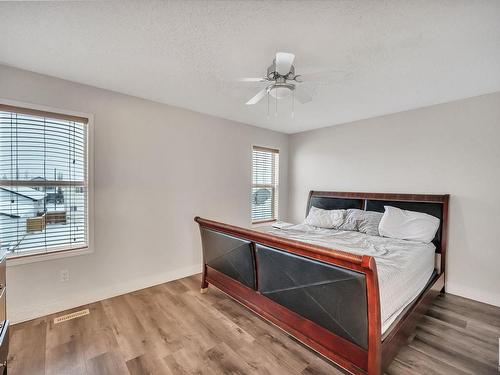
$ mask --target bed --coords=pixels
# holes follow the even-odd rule
[[[427,244],[368,235],[357,232],[320,229],[303,224],[280,228],[247,229],[196,217],[195,221],[199,224],[202,242],[203,260],[202,293],[211,284],[270,322],[276,325],[309,347],[351,373],[375,375],[381,374],[413,332],[419,319],[423,316],[432,301],[445,287],[446,242],[448,219],[448,195],[431,195],[311,191],[307,203],[306,216],[312,206],[329,210],[354,208],[369,211],[383,212],[386,205],[413,211],[427,213],[440,219],[440,226],[432,243]]]

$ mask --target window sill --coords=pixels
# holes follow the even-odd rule
[[[256,227],[261,226],[271,225],[276,222],[277,222],[277,219],[274,219],[270,220],[265,220],[251,223],[252,227]]]
[[[64,258],[77,256],[89,254],[93,253],[94,251],[88,247],[84,247],[82,248],[74,249],[57,251],[45,253],[30,253],[22,255],[18,254],[7,254],[7,267],[13,267],[21,265],[40,262]]]

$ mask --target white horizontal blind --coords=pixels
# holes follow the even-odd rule
[[[253,149],[252,166],[252,187],[251,208],[252,222],[255,223],[266,221],[274,220],[278,218],[279,172],[279,151],[256,146]]]
[[[61,115],[46,117],[50,114],[30,110],[14,109],[0,105],[0,236],[1,248],[14,253],[47,252],[86,247],[88,243],[88,227],[87,210],[88,192],[87,169],[87,120]]]

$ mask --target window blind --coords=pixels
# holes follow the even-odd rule
[[[88,215],[87,203],[88,199],[87,162],[87,120],[83,118],[0,105],[0,245],[2,249],[12,253],[47,252],[86,247],[88,243]]]
[[[279,171],[279,151],[261,147],[253,146],[252,169],[252,186],[251,209],[252,222],[255,223],[278,219]]]

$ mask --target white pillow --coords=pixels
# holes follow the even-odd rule
[[[409,240],[427,243],[432,242],[439,227],[440,221],[438,218],[424,213],[404,210],[390,206],[385,206],[385,211],[379,225],[379,232],[381,236],[389,237],[398,239]]]
[[[339,227],[343,222],[345,214],[345,210],[326,210],[318,208],[313,206],[310,209],[307,217],[304,222],[305,224],[317,227],[330,229]]]

